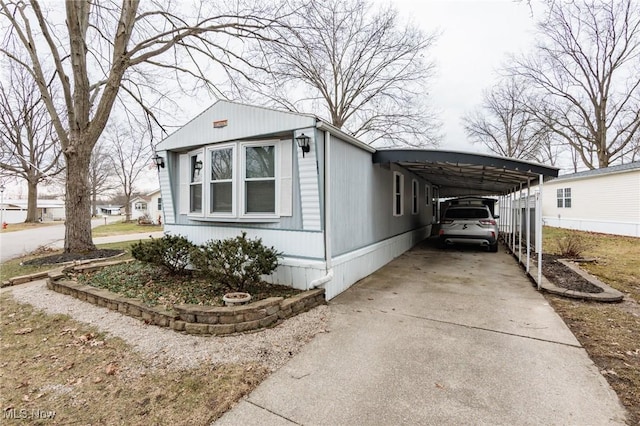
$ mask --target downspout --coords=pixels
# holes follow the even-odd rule
[[[331,135],[329,131],[325,129],[324,136],[324,229],[325,265],[325,276],[312,281],[309,285],[309,289],[313,289],[325,284],[333,279],[334,273],[332,266],[331,233],[331,223],[330,202],[331,198],[330,183],[330,139]]]

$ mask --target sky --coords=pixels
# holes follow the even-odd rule
[[[534,16],[526,1],[506,0],[378,0],[392,2],[403,18],[412,20],[426,32],[438,31],[440,35],[430,54],[436,65],[436,76],[432,79],[429,101],[439,114],[443,124],[442,131],[444,136],[440,149],[476,152],[488,152],[483,146],[470,144],[466,136],[461,121],[462,116],[481,104],[483,91],[491,87],[498,80],[496,71],[506,60],[508,54],[526,51],[533,43]],[[140,183],[141,191],[150,191],[157,187],[157,177],[155,170],[145,171],[145,177]],[[9,195],[13,198],[26,197],[26,188],[12,183],[5,196]],[[208,105],[200,103],[193,112],[193,117]],[[195,107],[194,102],[185,102],[184,105]]]
[[[507,59],[509,53],[526,52],[533,44],[534,17],[527,3],[510,0],[394,0],[393,2],[402,15],[410,17],[427,32],[438,30],[441,34],[431,54],[437,66],[436,76],[433,80],[429,101],[439,112],[443,125],[444,137],[440,149],[477,152],[488,152],[483,146],[470,144],[461,123],[461,117],[481,104],[483,90],[489,89],[495,84],[498,75],[496,71]]]

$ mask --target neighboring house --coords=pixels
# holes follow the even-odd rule
[[[438,196],[464,195],[469,191],[479,191],[480,195],[513,188],[527,172],[527,179],[537,178],[539,169],[557,176],[557,171],[521,162],[486,156],[470,170],[462,166],[448,167],[449,162],[477,158],[470,154],[416,150],[396,150],[378,151],[312,115],[284,112],[223,101],[219,101],[158,144],[157,148],[161,163],[159,174],[166,233],[183,235],[198,245],[208,240],[235,237],[245,230],[249,238],[260,237],[265,245],[274,247],[283,254],[278,268],[268,280],[304,290],[323,285],[329,300],[427,237],[437,219],[435,212]],[[473,173],[473,179],[460,174],[462,169]],[[440,180],[438,189],[431,183]],[[495,176],[484,175],[496,170]]]
[[[36,201],[37,205],[37,210],[36,217],[41,221],[61,221],[65,220],[65,202],[62,200],[49,200],[39,199]],[[27,205],[28,201],[20,199],[21,200],[5,200],[1,207],[3,211],[2,213],[3,221],[7,223],[21,223],[25,221],[27,216]]]
[[[136,220],[146,215],[150,218],[153,223],[160,224],[164,222],[162,210],[162,199],[160,189],[157,189],[143,196],[138,196],[131,200],[131,219]]]
[[[545,184],[543,191],[543,222],[549,226],[612,234],[640,237],[640,161],[627,164],[563,175]]]
[[[103,215],[118,215],[122,214],[121,210],[123,206],[119,205],[97,205],[96,207],[98,214]]]

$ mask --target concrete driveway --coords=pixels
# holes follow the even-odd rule
[[[497,255],[472,249],[440,251],[425,243],[406,253],[331,301],[330,331],[318,336],[285,366],[276,372],[215,424],[222,425],[347,425],[418,424],[591,425],[624,424],[625,412],[617,397],[564,323],[525,277],[513,259],[501,250]]]

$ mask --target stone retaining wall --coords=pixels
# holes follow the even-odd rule
[[[291,317],[325,303],[324,289],[309,290],[289,298],[274,297],[239,306],[227,307],[217,307],[197,305],[174,305],[174,312],[162,308],[146,306],[141,300],[126,298],[110,291],[80,284],[74,281],[68,280],[62,272],[50,273],[46,283],[48,288],[60,293],[140,319],[147,323],[191,334],[199,334],[222,335],[266,328],[281,320]]]

